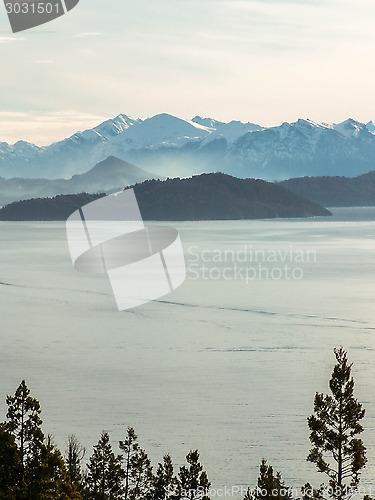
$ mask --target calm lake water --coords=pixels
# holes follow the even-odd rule
[[[169,451],[176,465],[181,465],[188,450],[197,448],[214,486],[255,485],[260,461],[264,456],[282,474],[289,486],[299,486],[308,480],[317,485],[324,480],[305,459],[309,449],[307,417],[312,411],[313,398],[316,391],[325,391],[334,364],[333,347],[342,345],[348,350],[356,382],[356,394],[367,409],[363,438],[368,448],[369,463],[361,484],[375,486],[375,208],[334,209],[334,217],[313,219],[176,223],[185,249],[189,277],[178,290],[159,300],[122,313],[117,311],[108,280],[104,275],[80,274],[72,269],[63,223],[0,223],[0,305],[1,317],[0,350],[0,415],[5,413],[5,395],[13,393],[23,377],[43,406],[44,432],[54,434],[58,446],[64,449],[67,434],[75,433],[87,448],[89,455],[103,428],[110,432],[113,444],[124,437],[128,425],[135,427],[141,443],[155,464]]]

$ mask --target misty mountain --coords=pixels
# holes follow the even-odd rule
[[[147,179],[158,178],[155,174],[143,170],[129,163],[114,157],[108,157],[86,173],[74,176],[70,179],[56,179],[52,180],[46,179],[32,179],[16,178],[6,179],[0,178],[0,206],[23,199],[51,197],[62,194],[91,193],[107,193],[113,191],[118,191],[127,186],[142,182]]]
[[[135,184],[134,189],[142,216],[146,220],[231,220],[288,217],[306,217],[331,215],[329,211],[318,205],[302,198],[280,185],[259,180],[249,179],[240,179],[220,173],[214,174],[204,174],[187,179],[168,179],[164,181],[156,180],[146,181],[140,184]],[[0,220],[66,220],[72,212],[84,204],[94,200],[104,194],[94,195],[79,194],[58,196],[52,199],[36,199],[12,203],[0,210]]]
[[[302,197],[327,207],[364,206],[375,206],[375,171],[354,178],[338,177],[308,177],[288,179],[280,184]]]
[[[262,127],[257,124],[234,121],[227,123],[197,116],[191,120],[185,120],[166,114],[162,114],[143,120],[134,120],[123,114],[92,129],[77,133],[64,140],[45,147],[40,147],[20,141],[13,145],[0,142],[0,176],[7,178],[13,177],[38,178],[66,178],[86,172],[93,166],[111,155],[138,165],[142,168],[166,176],[189,176],[200,173],[221,171],[241,178],[254,177],[271,180],[283,180],[291,177],[314,176],[346,176],[353,177],[373,170],[375,166],[375,126],[373,122],[366,124],[350,119],[335,125],[303,120],[274,127]]]

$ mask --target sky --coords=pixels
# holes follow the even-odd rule
[[[163,112],[190,119],[196,115],[225,121],[238,120],[269,126],[304,118],[322,122],[337,123],[350,117],[365,122],[375,119],[374,80],[375,18],[375,0],[136,0],[81,0],[75,9],[64,16],[43,26],[17,34],[12,34],[5,10],[0,4],[0,141],[12,143],[21,139],[45,145],[122,113],[134,118],[145,118]]]

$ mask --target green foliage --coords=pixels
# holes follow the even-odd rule
[[[0,499],[10,499],[15,497],[18,488],[17,486],[20,474],[21,464],[20,454],[15,441],[15,437],[7,430],[4,424],[0,424]]]
[[[257,482],[257,487],[253,490],[248,490],[243,500],[287,500],[292,497],[290,489],[286,487],[279,472],[277,472],[275,476],[272,466],[268,465],[266,460],[262,459],[259,470],[259,476]]]
[[[39,402],[31,396],[27,384],[23,380],[13,396],[7,396],[6,401],[8,408],[6,422],[0,424],[0,500],[193,500],[211,500],[207,497],[211,484],[201,463],[198,450],[190,451],[186,457],[186,465],[181,466],[176,477],[170,454],[165,455],[154,473],[149,457],[139,444],[134,429],[129,426],[125,439],[119,442],[120,455],[115,455],[111,446],[109,434],[103,431],[84,472],[81,464],[86,451],[74,435],[69,436],[67,449],[63,458],[50,436],[45,437],[42,430],[41,410]],[[350,493],[349,488],[358,486],[361,472],[366,463],[366,450],[358,435],[364,430],[360,422],[366,413],[354,396],[354,382],[351,372],[352,365],[348,363],[347,354],[342,347],[334,350],[336,362],[329,384],[331,394],[327,395],[316,393],[314,403],[314,414],[308,418],[312,447],[307,459],[316,464],[319,472],[327,474],[334,500],[345,500]],[[264,458],[260,465],[257,487],[247,491],[244,500],[292,500],[292,491],[284,485],[280,472],[275,472]],[[315,490],[308,482],[302,489],[301,500],[323,500],[325,494],[323,486]],[[362,500],[373,500],[368,495]]]
[[[7,396],[6,401],[8,407],[6,429],[13,434],[17,443],[21,460],[20,486],[22,483],[24,470],[26,466],[32,464],[36,454],[38,454],[43,444],[44,435],[41,429],[42,421],[40,418],[41,411],[39,402],[30,396],[30,391],[23,380],[17,389],[14,396]]]
[[[67,448],[65,454],[65,459],[67,470],[71,483],[75,485],[79,488],[82,482],[82,461],[86,453],[86,449],[81,445],[79,441],[75,435],[69,435],[68,438]]]
[[[125,480],[124,493],[124,500],[134,500],[140,498],[150,497],[151,493],[153,477],[151,463],[147,455],[143,449],[141,449],[137,441],[137,436],[133,428],[129,427],[127,430],[127,435],[125,439],[119,442],[119,447],[124,455],[124,476]]]
[[[323,500],[324,496],[323,487],[321,487],[317,489],[312,487],[310,483],[306,483],[301,489],[302,496],[302,500]]]
[[[153,480],[153,487],[152,496],[153,500],[165,500],[168,498],[173,498],[178,490],[178,481],[174,473],[174,469],[171,456],[167,453],[163,458],[163,462],[159,463],[155,474]]]
[[[360,403],[354,398],[354,380],[351,374],[352,364],[348,363],[347,354],[342,347],[334,350],[337,362],[334,368],[329,384],[331,394],[327,395],[316,393],[314,404],[314,414],[308,418],[308,425],[311,431],[310,440],[313,446],[307,458],[310,462],[315,463],[319,472],[324,473],[328,476],[330,485],[336,492],[333,496],[340,499],[345,498],[347,489],[358,485],[361,471],[366,463],[366,450],[361,439],[355,437],[362,432],[363,428],[360,422],[366,414]]]
[[[178,488],[181,496],[189,498],[189,500],[194,500],[198,499],[203,500],[209,500],[207,496],[203,493],[210,488],[211,484],[208,479],[207,474],[203,469],[203,467],[199,461],[199,450],[190,451],[186,457],[186,460],[189,466],[181,466],[178,476]]]
[[[28,499],[43,500],[80,500],[81,497],[74,485],[71,484],[62,455],[53,443],[49,436],[42,448],[39,463],[36,463],[33,471],[34,475],[29,477]]]
[[[124,476],[124,472],[121,465],[122,457],[114,455],[110,441],[109,434],[103,431],[97,445],[94,448],[93,454],[90,458],[89,463],[87,467],[88,471],[86,479],[86,485],[91,494],[92,500],[116,500],[122,498],[122,481]]]
[[[7,396],[6,401],[8,406],[7,421],[0,425],[0,455],[1,459],[0,474],[0,499],[5,500],[79,500],[81,497],[69,480],[63,459],[50,438],[45,439],[41,426],[42,422],[40,417],[41,411],[39,402],[30,396],[30,391],[23,380],[16,391],[14,396]]]

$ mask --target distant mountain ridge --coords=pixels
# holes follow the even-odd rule
[[[150,220],[230,220],[289,217],[300,217],[323,216],[331,215],[329,211],[322,207],[298,196],[282,186],[260,180],[235,178],[224,174],[204,174],[187,179],[168,179],[164,181],[156,180],[147,181],[133,186],[143,219]],[[50,199],[35,199],[17,202],[8,205],[0,210],[0,220],[5,221],[36,220],[66,220],[72,212],[81,206],[102,196],[104,194],[88,195],[83,193],[76,195],[63,195]]]
[[[66,178],[87,172],[92,166],[111,156],[134,163],[145,169],[166,176],[188,176],[205,172],[220,171],[243,178],[256,177],[271,180],[279,180],[302,176],[343,175],[351,177],[365,173],[375,168],[375,125],[372,121],[366,124],[350,119],[338,124],[319,123],[309,120],[300,120],[275,127],[263,127],[257,124],[234,121],[226,123],[210,118],[195,117],[191,120],[185,120],[163,113],[144,120],[131,118],[122,114],[97,126],[46,147],[40,147],[21,141],[13,145],[0,142],[0,176],[6,178],[16,177],[35,178]]]
[[[92,194],[97,193],[105,193],[122,190],[124,187],[142,182],[148,179],[159,178],[159,176],[143,170],[131,164],[117,158],[110,156],[87,172],[83,174],[74,176],[69,180],[61,179],[26,179],[20,178],[4,179],[0,178],[0,206],[16,201],[33,198],[50,197],[62,194],[75,194],[84,192]]]

